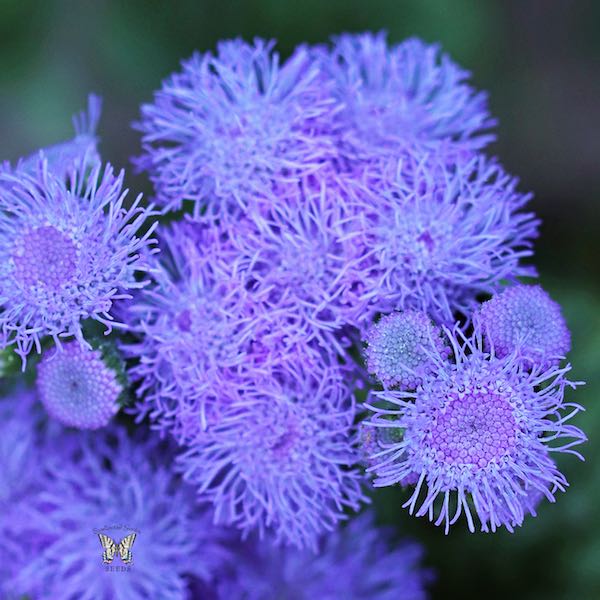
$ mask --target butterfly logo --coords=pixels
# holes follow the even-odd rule
[[[115,554],[119,555],[123,563],[130,564],[133,559],[131,549],[136,537],[136,533],[132,533],[123,538],[120,542],[116,543],[112,538],[102,533],[97,533],[98,536],[103,549],[102,559],[104,564],[109,564],[113,561]]]

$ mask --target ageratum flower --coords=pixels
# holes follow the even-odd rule
[[[132,380],[139,382],[137,411],[140,419],[148,414],[163,427],[174,427],[178,416],[193,414],[198,415],[199,425],[207,427],[207,406],[218,399],[236,393],[240,380],[234,375],[249,364],[248,355],[252,346],[254,318],[250,311],[246,312],[244,289],[231,267],[234,257],[228,243],[223,241],[226,232],[176,222],[171,229],[164,229],[161,234],[161,259],[155,271],[156,284],[138,294],[126,317],[131,330],[137,334],[137,342],[123,346],[124,355],[135,360],[129,372]]]
[[[270,190],[273,181],[288,180],[319,168],[323,161],[335,151],[327,130],[335,105],[326,92],[327,84],[319,80],[319,71],[305,49],[299,48],[290,59],[281,65],[273,43],[257,39],[252,45],[237,39],[219,43],[216,57],[210,53],[196,54],[182,64],[182,71],[172,75],[155,95],[154,103],[142,106],[142,121],[136,125],[143,134],[144,153],[138,160],[138,165],[149,172],[156,189],[157,199],[168,210],[179,208],[183,199],[196,202],[196,215],[207,204],[209,213],[223,214],[233,206],[244,206],[250,196]]]
[[[49,334],[56,342],[60,338],[73,336],[84,345],[81,322],[90,317],[110,328],[115,325],[111,310],[115,301],[129,297],[129,290],[141,288],[145,283],[138,279],[138,274],[147,270],[147,261],[143,255],[150,247],[152,226],[144,234],[139,233],[150,211],[140,206],[141,195],[126,209],[124,205],[123,172],[116,176],[109,165],[102,171],[99,166],[88,172],[85,162],[81,162],[78,170],[71,172],[68,182],[53,174],[46,161],[41,161],[35,174],[0,175],[0,343],[2,347],[13,344],[24,362],[32,347],[41,352],[40,338]]]
[[[37,368],[37,388],[42,402],[50,415],[65,425],[85,429],[95,429],[106,426],[119,409],[118,399],[123,391],[123,386],[115,369],[105,363],[101,350],[84,348],[76,342],[70,342],[59,348],[47,351]]]
[[[435,157],[431,155],[428,160],[415,164],[398,161],[392,170],[385,161],[365,178],[358,193],[363,202],[365,218],[372,222],[364,227],[370,237],[367,247],[374,253],[377,264],[376,275],[370,286],[377,294],[381,311],[415,309],[427,312],[435,321],[453,324],[455,312],[469,316],[477,305],[477,295],[484,293],[492,293],[504,279],[513,281],[518,277],[535,275],[535,270],[521,261],[532,255],[532,241],[537,235],[538,222],[533,214],[521,211],[530,198],[516,190],[516,180],[507,175],[497,164],[482,157],[458,163],[454,169],[445,169],[443,178],[432,177],[431,164]]]
[[[98,142],[96,132],[101,113],[102,99],[91,93],[88,99],[88,111],[82,111],[73,117],[73,124],[76,135],[73,139],[44,148],[25,158],[20,159],[14,169],[34,175],[38,168],[41,153],[48,163],[48,168],[59,178],[66,179],[70,170],[78,167],[83,159],[88,167],[100,165],[100,157],[97,150]]]
[[[341,121],[343,147],[356,156],[369,159],[374,155],[398,155],[399,150],[421,149],[425,150],[440,146],[448,152],[469,152],[482,148],[495,138],[488,131],[496,123],[489,115],[486,94],[476,91],[467,82],[471,74],[456,65],[437,45],[429,45],[414,37],[394,46],[388,46],[385,34],[346,34],[335,38],[333,48],[319,53],[324,71],[329,79],[334,81],[333,96],[343,107],[336,117]]]
[[[330,367],[318,373],[298,362],[294,376],[284,369],[274,369],[272,375],[257,381],[254,389],[249,389],[239,401],[231,404],[221,413],[219,421],[209,430],[200,434],[180,458],[179,465],[186,480],[196,486],[199,499],[213,501],[216,522],[234,525],[246,534],[256,530],[261,538],[267,533],[278,543],[315,548],[319,535],[333,529],[344,516],[344,509],[357,510],[365,498],[361,490],[361,476],[352,466],[358,458],[351,442],[351,430],[355,414],[354,402],[346,373],[339,367]]]
[[[250,207],[251,219],[246,227],[236,226],[232,240],[242,257],[242,269],[248,280],[248,287],[270,311],[284,311],[308,340],[314,340],[323,347],[336,347],[338,352],[344,352],[333,334],[348,325],[359,326],[369,323],[374,313],[372,306],[377,290],[370,287],[374,262],[368,253],[366,223],[355,200],[340,180],[336,180],[330,171],[305,180],[300,184],[280,185],[276,194],[256,200]]]
[[[168,430],[182,443],[207,427],[219,406],[235,400],[247,389],[255,388],[255,379],[268,377],[270,365],[301,362],[311,364],[318,370],[322,352],[313,351],[296,329],[286,321],[288,314],[276,309],[266,312],[260,309],[260,295],[250,293],[240,272],[240,257],[229,241],[229,235],[224,228],[178,223],[161,233],[162,258],[156,270],[156,285],[141,292],[124,317],[137,338],[135,342],[122,346],[125,355],[134,360],[129,371],[131,378],[139,383],[137,390],[139,401],[135,410],[140,420],[148,414],[159,428]]]
[[[496,355],[502,357],[517,351],[528,365],[535,364],[546,365],[557,364],[570,350],[570,334],[559,305],[539,286],[516,285],[507,288],[482,305],[479,312],[479,317],[486,341],[493,348]]]
[[[39,492],[29,494],[21,501],[9,527],[9,535],[29,547],[28,558],[10,583],[13,591],[40,599],[59,598],[69,600],[92,598],[99,600],[163,598],[186,599],[187,576],[193,575],[207,581],[214,578],[226,553],[222,545],[225,531],[212,526],[209,514],[196,505],[192,492],[175,477],[164,457],[165,449],[152,442],[128,439],[121,429],[91,433],[62,434],[60,442],[46,446],[43,460],[39,466]],[[108,559],[98,533],[109,536],[116,542],[135,532],[130,557],[119,549]],[[131,567],[125,574],[107,571],[106,567]]]
[[[425,600],[428,596],[425,588],[432,578],[431,572],[420,567],[423,551],[420,545],[410,542],[396,542],[388,528],[374,526],[372,513],[368,512],[350,521],[348,525],[320,538],[318,554],[305,550],[301,551],[290,547],[282,549],[255,539],[247,543],[233,565],[235,574],[222,580],[218,586],[218,598],[224,600],[234,598],[241,600],[263,600],[267,598],[293,598],[299,600],[336,600],[342,598],[346,600]]]
[[[445,347],[439,329],[424,312],[410,310],[403,312],[395,312],[382,318],[370,327],[365,336],[366,346],[365,353],[368,370],[386,387],[395,387],[406,390],[416,388],[431,368],[433,362],[432,353],[442,356],[448,356],[449,348]]]
[[[388,391],[376,392],[368,407],[376,414],[370,422],[371,426],[404,430],[402,441],[380,445],[384,448],[371,457],[377,487],[392,485],[413,474],[419,475],[415,489],[405,504],[411,514],[426,516],[437,525],[444,523],[446,530],[464,513],[470,530],[475,531],[474,514],[480,519],[482,531],[494,531],[502,525],[510,529],[521,524],[528,509],[527,497],[533,491],[538,491],[553,502],[557,491],[564,491],[568,483],[550,456],[557,452],[566,452],[581,457],[572,447],[586,440],[582,431],[568,422],[582,407],[564,400],[565,388],[577,386],[565,377],[571,367],[525,370],[515,354],[503,358],[484,352],[480,332],[468,339],[456,330],[447,333],[455,358],[455,365],[440,362],[437,373],[427,378],[415,392]]]

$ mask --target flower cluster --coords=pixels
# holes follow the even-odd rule
[[[0,405],[0,509],[9,517],[0,524],[0,550],[14,559],[0,563],[0,593],[45,598],[381,598],[423,599],[430,574],[419,567],[420,547],[399,545],[367,515],[342,524],[369,501],[366,488],[400,484],[409,495],[404,507],[448,529],[464,514],[470,531],[518,527],[544,497],[551,501],[569,485],[554,459],[555,453],[574,453],[586,435],[569,421],[582,408],[568,399],[570,365],[561,364],[572,341],[559,307],[541,287],[521,284],[521,278],[537,276],[531,258],[539,224],[515,178],[482,152],[494,136],[485,94],[472,88],[467,74],[436,46],[414,39],[390,46],[383,33],[336,37],[329,46],[302,46],[282,61],[271,42],[232,40],[188,59],[141,110],[142,153],[133,161],[154,183],[154,205],[127,199],[123,175],[101,161],[96,132],[102,103],[91,94],[87,110],[74,118],[75,137],[11,164],[0,163],[0,358],[2,375],[13,375],[18,356],[35,391],[17,387]],[[108,571],[115,557],[132,572],[121,578]],[[366,411],[357,405],[356,391],[366,386]],[[158,435],[142,431],[146,422]]]
[[[387,390],[373,393],[369,407],[375,415],[364,425],[398,432],[397,439],[388,440],[377,435],[371,443],[369,471],[375,473],[375,486],[386,486],[412,478],[416,485],[404,506],[418,516],[427,516],[438,525],[445,524],[446,531],[464,514],[471,532],[476,528],[474,516],[478,518],[483,531],[494,531],[502,525],[510,530],[521,524],[526,513],[535,513],[535,502],[544,496],[553,502],[557,491],[564,491],[568,484],[552,457],[554,453],[565,452],[581,456],[573,447],[585,441],[585,436],[579,428],[567,422],[582,408],[564,399],[565,390],[577,386],[566,377],[570,367],[535,365],[527,370],[517,353],[501,356],[485,351],[480,331],[467,338],[458,328],[453,331],[445,330],[455,359],[450,364],[431,353],[430,371],[414,392]]]
[[[357,459],[348,438],[355,414],[351,393],[343,384],[343,372],[333,367],[316,373],[298,365],[295,372],[274,372],[265,380],[256,382],[256,388],[222,410],[215,425],[207,432],[200,434],[180,460],[184,478],[197,486],[199,498],[210,498],[215,506],[215,517],[218,522],[234,524],[246,533],[256,529],[262,539],[265,531],[272,532],[276,541],[282,540],[300,547],[315,547],[321,533],[333,530],[338,521],[344,518],[344,508],[357,510],[366,499],[361,490],[361,475],[353,466]]]
[[[219,45],[217,54],[194,55],[142,111],[143,153],[137,162],[154,180],[157,203],[168,212],[192,200],[194,224],[176,225],[161,236],[165,255],[158,265],[157,284],[137,296],[128,321],[137,339],[124,347],[138,385],[137,418],[149,415],[159,429],[170,432],[185,447],[180,463],[186,477],[197,485],[199,497],[213,500],[218,520],[298,545],[313,545],[319,534],[333,525],[328,505],[344,506],[344,493],[360,497],[352,487],[315,502],[310,484],[297,490],[295,481],[319,481],[321,465],[363,462],[376,471],[389,463],[389,456],[378,459],[383,448],[405,443],[404,435],[352,431],[352,416],[334,422],[327,413],[337,401],[322,402],[313,382],[329,376],[330,398],[351,397],[353,383],[364,377],[355,361],[357,340],[364,337],[367,367],[392,397],[418,396],[423,388],[455,372],[460,344],[441,336],[439,326],[486,321],[487,308],[479,311],[481,296],[499,293],[502,285],[537,275],[529,260],[539,221],[525,208],[531,196],[517,190],[517,181],[481,151],[492,138],[486,96],[470,88],[466,74],[436,47],[414,39],[390,48],[383,35],[342,35],[329,47],[301,48],[281,67],[270,43],[234,41]],[[497,318],[486,325],[486,352],[512,326]],[[300,464],[286,453],[302,440],[296,431],[312,431]],[[320,514],[287,522],[310,499],[309,505],[320,505]],[[494,529],[502,507],[480,502]],[[392,479],[406,485],[419,481],[417,467]],[[349,455],[340,462],[330,443],[344,439]],[[292,475],[278,465],[281,443]],[[404,431],[398,419],[386,414],[386,426]],[[517,524],[520,515],[505,509],[506,523]],[[492,351],[486,355],[491,364],[508,356]],[[339,362],[351,376],[337,377]],[[523,377],[539,378],[523,365]],[[341,472],[329,478],[345,486]],[[488,375],[505,372],[504,366],[495,366]],[[377,484],[393,482],[380,474]],[[528,334],[531,348],[540,339]],[[536,394],[543,384],[530,384]],[[378,313],[394,313],[377,321]],[[493,427],[503,428],[501,416]]]

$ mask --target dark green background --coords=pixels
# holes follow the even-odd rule
[[[545,222],[536,252],[542,282],[561,303],[573,332],[573,376],[589,383],[570,397],[586,405],[587,412],[577,419],[590,438],[585,451],[587,461],[581,464],[571,457],[560,461],[573,487],[554,505],[547,504],[515,534],[472,535],[459,528],[446,537],[441,529],[411,518],[400,510],[400,495],[394,490],[377,492],[375,499],[381,521],[396,523],[401,534],[408,533],[426,544],[427,562],[439,572],[433,598],[514,598],[584,600],[600,598],[600,381],[597,367],[600,362],[599,229],[600,149],[600,2],[549,0],[480,1],[474,0],[350,0],[176,1],[46,1],[0,0],[0,158],[11,159],[71,136],[70,115],[84,106],[89,90],[103,95],[106,104],[101,124],[102,154],[118,166],[127,166],[129,156],[138,151],[138,136],[128,125],[137,117],[139,102],[150,100],[152,91],[191,51],[212,48],[219,39],[236,36],[277,38],[285,55],[299,42],[321,42],[336,32],[386,29],[393,42],[414,34],[438,42],[460,63],[473,72],[476,86],[490,91],[492,112],[500,119],[498,143],[492,149],[512,172],[522,177],[522,188],[535,191],[534,208]],[[150,191],[144,178],[130,175],[129,184],[137,190]]]

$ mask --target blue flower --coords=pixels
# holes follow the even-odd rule
[[[318,175],[304,179],[298,184],[283,184],[271,195],[255,198],[249,209],[249,216],[242,227],[239,221],[232,233],[231,239],[241,256],[240,270],[248,281],[247,287],[270,312],[281,312],[301,330],[306,339],[315,341],[324,348],[334,348],[343,355],[344,350],[337,341],[336,333],[348,326],[363,327],[370,322],[374,314],[378,291],[372,284],[375,273],[368,228],[369,224],[348,185],[329,170],[324,170]]]
[[[228,532],[212,525],[210,514],[195,504],[192,491],[174,476],[166,458],[165,449],[154,442],[128,439],[122,430],[105,430],[92,434],[64,433],[59,441],[46,446],[38,471],[38,488],[22,499],[9,525],[8,535],[27,547],[26,558],[11,583],[11,590],[37,598],[62,598],[66,600],[93,598],[98,600],[163,598],[186,599],[187,578],[192,575],[209,582],[216,574],[227,554],[223,544]],[[133,561],[127,573],[107,572],[103,559],[103,549],[97,533],[102,533],[117,541],[135,531],[136,536],[131,548]],[[125,567],[119,551],[108,566]]]
[[[140,207],[140,196],[126,209],[124,205],[123,172],[116,176],[109,165],[102,171],[100,165],[90,171],[82,161],[66,182],[52,173],[46,161],[40,161],[35,176],[22,173],[0,175],[0,315],[0,346],[14,345],[24,361],[31,350],[41,351],[40,339],[47,335],[56,339],[74,335],[83,344],[81,321],[91,317],[110,329],[115,325],[112,310],[114,301],[130,297],[129,292],[146,284],[137,276],[147,270],[146,255],[151,244],[152,227],[139,233],[151,211]]]
[[[47,352],[37,367],[37,387],[41,401],[50,415],[65,425],[85,429],[94,429],[106,426],[119,409],[118,399],[124,388],[117,375],[116,371],[104,362],[101,351],[85,348],[76,342],[70,342],[59,348]]]
[[[230,245],[222,240],[224,231],[176,222],[172,227],[161,231],[161,257],[154,270],[155,284],[138,294],[124,316],[129,327],[136,335],[135,342],[122,345],[124,355],[133,360],[129,373],[132,380],[139,383],[137,388],[138,402],[135,411],[140,419],[149,414],[159,427],[168,429],[180,442],[207,426],[212,405],[229,396],[236,396],[247,373],[253,369],[252,354],[256,320],[245,300],[243,285],[230,266],[234,259]]]
[[[497,294],[490,300],[481,305],[478,315],[487,343],[498,357],[502,357],[517,351],[528,365],[536,364],[545,365],[557,364],[570,350],[570,333],[561,312],[560,306],[539,286],[516,285],[507,288]]]
[[[430,150],[435,147],[444,147],[447,153],[458,154],[480,149],[495,138],[489,131],[495,124],[488,111],[486,94],[475,90],[467,83],[470,74],[456,65],[436,44],[429,45],[414,37],[394,46],[388,46],[385,34],[360,34],[345,34],[335,38],[332,50],[322,49],[318,52],[327,78],[334,81],[333,92],[334,98],[343,108],[336,115],[341,123],[341,145],[350,156],[368,159],[381,154],[398,156],[399,151]]]
[[[428,596],[425,588],[432,578],[432,573],[420,566],[423,551],[419,544],[408,542],[396,542],[388,528],[374,526],[372,513],[368,512],[350,521],[348,525],[322,537],[319,544],[318,554],[293,548],[278,548],[254,538],[243,547],[233,566],[233,575],[223,579],[218,585],[218,597],[223,600],[234,598],[241,600],[264,600],[270,598],[294,598],[298,600],[338,600],[425,600]]]
[[[330,116],[336,107],[327,93],[327,85],[319,80],[319,69],[305,49],[300,48],[282,65],[272,43],[257,39],[252,45],[237,39],[219,43],[216,57],[210,53],[196,54],[182,64],[182,71],[172,75],[155,95],[154,103],[142,106],[142,120],[137,126],[143,134],[144,153],[138,160],[138,165],[148,171],[155,186],[157,200],[166,210],[179,209],[183,200],[194,200],[197,217],[206,205],[209,214],[223,214],[237,207],[244,207],[248,198],[271,188],[274,182],[293,179],[297,174],[316,171],[327,157],[335,153],[335,147],[328,134]]]
[[[217,421],[208,431],[200,433],[180,459],[179,464],[186,480],[196,486],[199,500],[213,501],[217,522],[236,526],[246,534],[256,530],[262,539],[266,532],[276,543],[315,548],[319,536],[333,529],[344,517],[344,509],[357,510],[365,498],[361,490],[361,475],[352,467],[358,458],[352,444],[352,431],[355,409],[350,387],[344,379],[347,375],[337,366],[315,372],[298,362],[294,375],[290,374],[292,367],[277,369],[244,393],[243,397],[222,409]]]
[[[138,400],[135,410],[140,420],[148,414],[159,428],[168,430],[182,443],[207,427],[220,405],[234,401],[247,389],[254,389],[257,378],[267,377],[271,364],[281,364],[290,355],[293,361],[308,361],[318,367],[321,353],[302,340],[302,332],[298,332],[276,311],[265,311],[246,288],[246,281],[241,273],[240,255],[232,245],[225,229],[178,222],[161,233],[162,259],[154,266],[155,284],[137,295],[123,316],[135,337],[134,341],[122,345],[123,353],[132,360],[128,375],[137,383]]]
[[[383,161],[368,168],[357,192],[362,202],[366,233],[369,237],[366,247],[374,255],[376,263],[370,283],[381,311],[415,309],[424,311],[438,322],[453,324],[456,312],[469,317],[478,305],[477,295],[497,290],[502,280],[514,281],[518,277],[535,275],[535,269],[522,262],[532,255],[532,241],[537,235],[538,221],[533,214],[521,211],[530,198],[516,190],[516,181],[505,173],[497,164],[482,157],[458,163],[451,169],[444,167],[438,155],[430,155],[422,161]]]
[[[464,513],[470,530],[475,531],[474,513],[480,519],[482,531],[494,531],[502,525],[510,529],[521,524],[525,515],[531,511],[531,494],[537,491],[553,502],[557,491],[565,491],[568,482],[550,456],[557,452],[566,452],[581,457],[572,447],[586,440],[582,431],[568,422],[582,407],[564,400],[565,388],[577,386],[565,377],[571,367],[525,370],[516,353],[503,358],[484,352],[480,331],[468,339],[458,331],[447,332],[455,358],[453,366],[440,361],[438,369],[413,392],[389,391],[375,392],[369,406],[375,415],[366,425],[395,430],[402,434],[400,441],[378,442],[379,448],[370,456],[376,486],[387,486],[417,476],[416,487],[404,506],[418,516],[426,516],[437,525],[445,524],[446,532]]]

